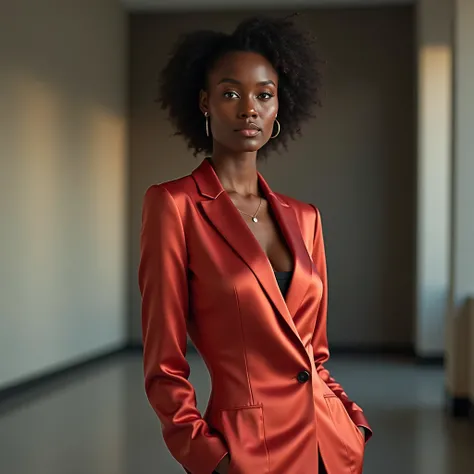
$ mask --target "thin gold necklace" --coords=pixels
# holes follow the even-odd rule
[[[258,213],[262,203],[262,199],[260,196],[260,200],[259,205],[255,214],[251,215],[242,211],[236,206],[237,210],[243,214],[250,217],[254,223],[258,223],[259,222],[257,216]]]

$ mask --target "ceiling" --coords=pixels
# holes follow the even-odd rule
[[[288,8],[295,9],[317,7],[344,7],[398,5],[414,4],[415,0],[223,0],[120,0],[127,10],[136,11],[160,11],[183,10],[203,10],[208,8],[223,10],[223,9],[250,8]]]

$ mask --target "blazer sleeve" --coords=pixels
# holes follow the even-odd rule
[[[323,285],[323,293],[322,298],[318,312],[316,326],[312,341],[314,355],[316,368],[318,373],[321,378],[342,402],[349,415],[356,425],[366,428],[366,442],[372,435],[372,430],[369,425],[361,408],[352,401],[349,398],[342,387],[331,375],[324,365],[329,359],[329,353],[327,335],[327,318],[328,296],[327,268],[320,212],[315,207],[316,218],[313,247],[312,256],[313,262],[322,281]]]
[[[146,192],[143,202],[140,241],[140,260],[138,272],[139,286],[142,298],[142,331],[144,352],[143,356],[145,389],[149,401],[161,421],[164,441],[174,458],[191,474],[211,474],[220,461],[229,452],[223,440],[215,434],[211,434],[209,427],[197,409],[195,390],[188,380],[190,368],[186,360],[187,335],[186,322],[188,311],[188,260],[184,230],[177,206],[169,191],[161,185],[153,185]]]

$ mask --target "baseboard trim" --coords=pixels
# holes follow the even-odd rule
[[[417,355],[416,360],[419,365],[428,366],[444,366],[445,361],[444,356],[440,355],[438,356],[418,356]]]
[[[20,398],[24,399],[25,394],[40,391],[45,388],[58,384],[64,381],[72,375],[87,370],[91,367],[109,360],[125,352],[129,352],[129,344],[103,351],[72,364],[43,373],[40,375],[28,378],[20,382],[7,387],[0,390],[0,407],[3,407],[10,402]],[[1,413],[5,410],[0,409]]]
[[[412,347],[403,345],[386,346],[370,345],[365,346],[353,345],[355,346],[334,344],[329,347],[331,354],[336,355],[340,354],[359,355],[384,355],[391,356],[389,355],[399,356],[416,357]]]
[[[470,418],[474,420],[474,402],[467,397],[459,397],[453,396],[446,390],[446,411],[448,415],[454,418]]]
[[[127,345],[125,349],[128,352],[135,352],[142,353],[143,351],[143,347],[142,343],[136,342],[132,342]]]

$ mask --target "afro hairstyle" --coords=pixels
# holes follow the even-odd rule
[[[228,52],[247,51],[260,54],[270,62],[277,73],[279,79],[278,94],[279,104],[278,119],[281,126],[281,131],[277,138],[269,141],[259,152],[259,157],[266,155],[268,151],[282,147],[286,149],[288,141],[301,134],[300,128],[303,122],[314,116],[314,107],[321,104],[320,99],[321,77],[320,66],[322,62],[316,54],[314,37],[309,33],[300,31],[293,22],[294,15],[282,18],[252,17],[241,22],[232,34],[208,30],[196,31],[181,36],[175,45],[170,57],[160,76],[158,102],[163,110],[167,110],[170,120],[177,130],[176,134],[183,136],[195,156],[200,153],[212,154],[212,138],[206,135],[204,118],[199,106],[199,92],[206,89],[208,74],[218,60]]]

